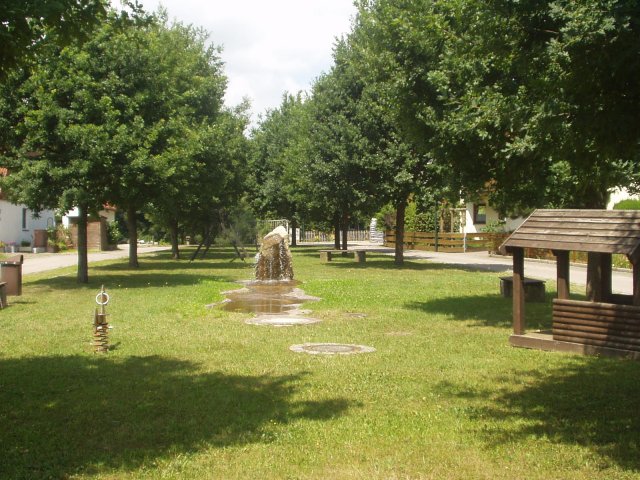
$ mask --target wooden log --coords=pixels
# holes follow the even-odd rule
[[[553,335],[554,340],[576,343],[599,346],[603,347],[635,351],[640,351],[640,347],[628,344],[609,341],[600,340],[589,338],[578,337],[571,335],[557,335]]]
[[[632,331],[640,331],[640,323],[636,320],[623,319],[612,317],[588,316],[581,313],[579,317],[569,313],[557,312],[553,312],[553,322],[573,323],[577,325],[596,326],[600,326],[613,329],[626,329]]]
[[[578,330],[571,328],[565,329],[560,327],[556,328],[554,327],[553,331],[554,335],[560,335],[573,336],[577,338],[583,338],[607,341],[611,341],[622,344],[627,344],[636,346],[640,348],[640,338],[631,336],[616,335],[615,333],[610,333],[594,332],[583,330]]]
[[[626,305],[598,302],[591,302],[566,299],[553,299],[553,306],[555,308],[573,311],[596,312],[600,313],[615,312],[613,313],[624,312],[634,314],[640,314],[640,306]]]
[[[573,307],[553,306],[553,313],[559,315],[566,315],[584,318],[599,318],[603,321],[607,320],[618,319],[631,323],[636,323],[640,322],[640,317],[637,312],[619,311],[613,310],[599,309],[589,310],[585,308],[577,307]]]
[[[612,324],[610,325],[594,322],[581,322],[579,323],[571,321],[571,319],[554,319],[552,329],[574,329],[577,331],[582,331],[595,333],[620,335],[621,336],[627,336],[631,338],[640,338],[640,330],[625,328],[622,326]]]

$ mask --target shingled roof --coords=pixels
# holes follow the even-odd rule
[[[577,251],[626,254],[633,264],[640,258],[640,211],[628,210],[582,210],[562,209],[558,210],[540,209],[535,211],[525,221],[499,248],[502,253],[511,252],[513,248],[539,248],[563,251]]]

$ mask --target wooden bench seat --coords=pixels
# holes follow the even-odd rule
[[[337,250],[333,249],[331,250],[320,250],[320,257],[321,261],[326,262],[330,262],[334,256],[340,256],[342,257],[353,256],[357,263],[366,263],[366,250],[361,249],[341,250]]]
[[[524,283],[525,301],[532,302],[545,302],[545,281],[531,278],[524,278]],[[500,277],[500,292],[504,298],[511,298],[513,295],[513,279],[510,275],[509,277]]]
[[[7,283],[5,282],[0,282],[0,309],[6,308],[7,306],[7,292],[6,287]]]

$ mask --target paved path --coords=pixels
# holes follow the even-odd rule
[[[22,271],[24,275],[65,267],[77,265],[77,254],[75,253],[48,253],[34,254],[24,253],[24,261]],[[89,263],[98,261],[128,257],[128,245],[120,245],[117,250],[88,253],[88,259]],[[140,255],[169,249],[171,247],[163,246],[139,246],[138,253]],[[8,254],[9,257],[14,254]]]
[[[437,263],[460,265],[468,268],[485,271],[503,272],[507,275],[512,274],[512,256],[490,255],[486,252],[448,253],[410,250],[405,252],[405,259],[416,258],[425,259]],[[552,261],[525,259],[525,276],[546,280],[556,281],[556,263]],[[615,269],[612,276],[612,289],[615,293],[628,294],[633,294],[633,282],[632,273],[628,270]],[[586,266],[572,264],[570,268],[570,283],[584,287],[586,284]],[[376,250],[393,255],[393,249],[367,242],[353,242],[353,244]]]

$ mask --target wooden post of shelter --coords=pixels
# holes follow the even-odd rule
[[[521,335],[525,333],[525,303],[524,280],[524,248],[514,248],[513,252],[513,326],[514,334]]]
[[[611,255],[595,252],[588,252],[587,276],[586,293],[588,300],[595,302],[602,302],[606,301],[611,291]]]
[[[557,298],[562,299],[569,299],[570,295],[570,260],[568,251],[554,251],[557,262]]]
[[[608,253],[601,253],[600,256],[601,286],[602,290],[602,297],[604,302],[610,302],[612,293],[612,254]]]
[[[640,306],[640,262],[635,262],[637,263],[632,263],[633,269],[633,305]]]

